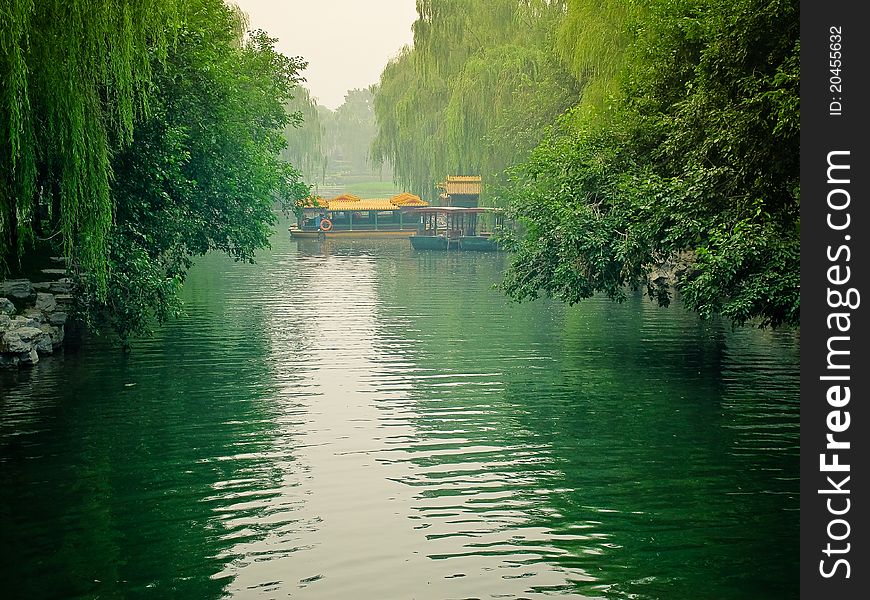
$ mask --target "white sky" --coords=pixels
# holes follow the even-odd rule
[[[303,74],[307,80],[305,84],[319,103],[333,109],[342,104],[346,90],[366,87],[376,82],[389,59],[395,56],[404,45],[410,45],[412,41],[411,25],[416,18],[415,0],[227,0],[236,4],[250,16],[250,29],[264,29],[271,37],[278,38],[276,49],[288,56],[303,56],[310,64]]]

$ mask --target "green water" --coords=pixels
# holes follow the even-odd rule
[[[620,306],[594,299],[572,309],[556,303],[509,304],[492,287],[507,259],[502,254],[414,253],[403,240],[297,244],[279,236],[254,267],[208,256],[193,270],[185,294],[188,316],[167,326],[152,340],[139,342],[128,358],[96,339],[76,353],[44,360],[32,372],[0,373],[0,566],[5,598],[305,598],[328,599],[609,598],[714,599],[796,598],[798,577],[798,346],[795,332],[733,331],[724,323],[700,321],[678,306],[661,310],[638,296]]]

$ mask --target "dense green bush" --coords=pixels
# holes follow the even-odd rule
[[[626,288],[644,287],[651,297],[666,304],[671,296],[667,281],[649,275],[662,265],[681,259],[691,264],[675,281],[686,305],[705,316],[721,314],[741,324],[752,320],[763,326],[799,323],[799,66],[798,11],[797,2],[686,0],[648,3],[633,23],[635,38],[626,48],[622,68],[614,74],[617,92],[596,106],[582,104],[562,121],[524,164],[513,170],[507,197],[527,231],[503,287],[515,300],[534,297],[541,293],[574,303],[598,291],[620,300]]]
[[[51,241],[67,257],[77,283],[78,313],[95,329],[111,328],[125,340],[178,311],[177,291],[194,257],[216,249],[241,260],[252,260],[254,251],[267,245],[276,201],[294,202],[309,193],[295,168],[277,158],[285,145],[284,128],[298,123],[302,115],[286,111],[306,63],[274,52],[274,41],[261,32],[245,37],[246,16],[218,0],[10,1],[4,9],[0,40],[0,194],[0,269],[37,242]]]

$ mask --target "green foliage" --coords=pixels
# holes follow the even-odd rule
[[[580,88],[553,51],[553,31],[564,13],[564,3],[533,0],[426,0],[418,2],[419,19],[414,23],[414,43],[389,64],[383,72],[374,103],[379,129],[373,148],[374,159],[392,163],[395,176],[402,186],[432,201],[436,184],[449,174],[483,175],[486,180],[493,183],[505,167],[522,160],[540,139],[546,125],[576,101]]]
[[[573,303],[598,291],[621,299],[623,286],[642,287],[662,304],[671,297],[666,279],[651,275],[659,266],[689,261],[675,282],[687,306],[706,316],[721,314],[741,324],[754,319],[763,326],[799,322],[799,55],[797,3],[773,0],[687,0],[651,2],[625,25],[633,35],[625,50],[620,71],[596,69],[619,83],[617,94],[591,111],[585,104],[569,115],[524,165],[513,172],[511,198],[518,216],[529,228],[503,286],[517,300],[545,293]]]
[[[321,178],[328,165],[328,159],[324,146],[324,123],[320,115],[320,108],[305,87],[299,84],[293,92],[293,97],[288,103],[286,109],[291,116],[290,122],[285,126],[284,135],[286,146],[281,153],[282,158],[298,167],[307,181],[312,182]]]
[[[318,105],[305,88],[301,88],[288,109],[297,111],[302,117],[302,125],[286,128],[285,135],[289,147],[283,154],[288,160],[299,167],[307,180],[333,186],[340,180],[343,189],[349,184],[346,178],[369,177],[377,170],[383,172],[385,164],[375,164],[370,155],[370,149],[377,130],[373,106],[374,86],[363,89],[352,89],[346,93],[344,102],[334,111],[324,106]],[[395,186],[387,186],[392,190]]]
[[[4,259],[23,251],[25,244],[40,228],[40,206],[51,206],[53,225],[61,236],[65,252],[75,266],[88,271],[105,289],[107,240],[112,221],[110,156],[113,150],[131,142],[135,118],[147,107],[147,93],[152,75],[152,64],[160,62],[174,38],[182,13],[178,0],[3,0],[0,11],[4,22],[0,28],[0,196],[0,256]]]
[[[369,151],[376,132],[376,124],[373,106],[374,86],[363,89],[354,89],[347,92],[343,103],[334,111],[325,111],[323,125],[325,150],[333,170],[342,173],[352,173],[357,174],[370,173],[374,170]]]
[[[506,198],[512,206],[513,216],[526,225],[525,237],[518,246],[514,262],[503,283],[508,294],[517,300],[534,299],[541,293],[573,304],[598,292],[604,292],[614,300],[624,300],[626,286],[635,290],[642,284],[655,248],[648,231],[626,228],[638,218],[640,200],[625,173],[637,166],[629,162],[619,146],[624,144],[619,131],[601,129],[583,136],[574,130],[569,114],[560,121],[559,127],[535,149],[529,161],[512,171]]]
[[[415,54],[407,47],[397,58],[389,63],[382,74],[374,105],[378,123],[378,132],[372,147],[372,153],[376,160],[392,163],[395,178],[401,182],[403,188],[410,190],[424,198],[433,199],[434,184],[448,173],[442,114],[446,107],[447,88],[442,78],[430,75],[424,80],[415,67]]]
[[[375,86],[367,88],[349,90],[345,96],[344,102],[336,109],[330,132],[330,154],[335,162],[342,162],[348,171],[355,173],[371,172],[373,165],[370,155],[370,148],[376,133],[376,123],[373,104]]]
[[[575,76],[583,82],[594,78],[611,79],[617,77],[623,60],[624,51],[633,38],[633,27],[638,21],[639,15],[645,11],[645,2],[634,0],[600,0],[593,2],[586,0],[567,0],[565,16],[558,28],[556,49],[569,65]]]
[[[147,332],[152,323],[164,320],[178,311],[177,291],[194,257],[216,249],[239,260],[252,261],[256,249],[267,246],[275,199],[292,203],[309,193],[295,169],[278,158],[284,146],[284,126],[299,117],[284,110],[297,85],[304,62],[282,56],[273,50],[274,40],[258,31],[240,45],[238,15],[218,0],[194,0],[191,11],[165,61],[156,65],[150,115],[137,120],[132,143],[114,157],[112,195],[116,208],[115,223],[110,232],[108,293],[102,297],[98,279],[88,271],[79,278],[81,312],[94,327],[111,326],[125,343],[130,336]]]

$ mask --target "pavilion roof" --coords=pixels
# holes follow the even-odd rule
[[[389,198],[392,203],[398,206],[422,206],[420,207],[428,206],[428,203],[423,200],[418,196],[405,192]]]
[[[429,207],[413,208],[408,211],[420,214],[431,214],[435,213],[446,214],[471,214],[494,213],[504,213],[503,209],[495,207],[465,207],[443,206],[437,207]]]
[[[393,211],[402,208],[416,208],[430,206],[419,197],[408,193],[402,193],[391,198],[379,198],[363,199],[350,194],[342,194],[328,200],[313,196],[297,202],[297,206],[307,209],[324,209],[332,211]]]
[[[330,202],[356,202],[361,201],[361,198],[355,195],[347,193],[345,193],[337,196],[330,200]]]
[[[438,186],[448,195],[480,195],[481,191],[481,176],[447,176],[445,181]]]
[[[359,199],[351,201],[333,199],[328,202],[328,210],[333,211],[391,211],[398,210],[399,207],[388,199]]]

